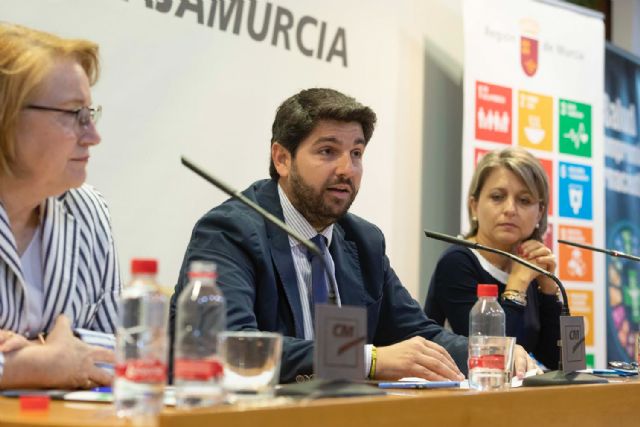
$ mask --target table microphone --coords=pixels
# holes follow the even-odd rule
[[[423,231],[427,237],[453,244],[479,250],[495,253],[506,257],[552,279],[557,285],[562,295],[563,302],[562,313],[563,316],[570,316],[570,312],[568,304],[568,298],[564,287],[558,277],[542,268],[508,252],[490,247],[474,242],[444,234],[426,230]]]
[[[599,252],[606,254],[610,256],[618,257],[632,260],[640,263],[640,257],[633,255],[628,254],[614,250],[604,248],[600,248],[585,244],[569,241],[562,239],[557,239],[558,243],[573,246],[592,251]]]
[[[335,278],[328,267],[324,255],[315,244],[302,236],[281,220],[239,192],[208,173],[183,156],[181,156],[181,163],[189,169],[235,199],[252,209],[265,219],[273,224],[282,231],[293,238],[304,246],[321,260],[330,282],[328,293],[328,302],[332,305],[338,305],[336,296],[337,286]]]

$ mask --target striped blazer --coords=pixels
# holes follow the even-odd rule
[[[31,336],[40,332],[49,332],[59,314],[67,314],[75,329],[84,329],[110,334],[103,338],[112,342],[117,320],[117,301],[121,288],[121,283],[107,205],[102,196],[92,187],[86,184],[79,188],[70,190],[59,196],[46,199],[40,206],[41,219],[44,295],[43,319],[44,331],[29,331],[27,323],[27,293],[20,258],[4,207],[0,203],[0,328]],[[2,360],[0,360],[0,376],[2,372]],[[91,333],[94,337],[102,335]]]

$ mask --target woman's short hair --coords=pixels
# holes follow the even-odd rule
[[[95,84],[99,76],[99,68],[98,45],[90,41],[78,39],[67,39],[48,33],[13,24],[0,22],[0,175],[13,173],[11,168],[16,152],[15,132],[20,111],[24,108],[39,85],[49,72],[57,60],[70,58],[76,61],[85,71],[91,85]]]
[[[541,203],[542,213],[540,221],[529,238],[541,241],[547,227],[547,219],[549,199],[549,186],[546,172],[538,160],[526,150],[516,147],[510,147],[505,149],[493,151],[484,155],[477,165],[470,184],[467,201],[467,206],[470,224],[470,229],[465,237],[474,237],[478,231],[478,222],[473,220],[471,208],[471,199],[478,200],[484,185],[491,172],[500,167],[505,168],[521,179],[531,194]]]

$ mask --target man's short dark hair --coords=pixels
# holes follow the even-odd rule
[[[332,89],[322,88],[314,88],[304,90],[284,101],[278,108],[272,127],[272,133],[271,144],[277,142],[289,151],[293,159],[300,144],[313,130],[320,120],[333,120],[343,122],[358,122],[362,127],[365,143],[369,141],[372,135],[376,121],[376,116],[372,109],[361,104],[353,98]],[[279,175],[271,159],[269,168],[270,176],[274,179],[278,179]]]

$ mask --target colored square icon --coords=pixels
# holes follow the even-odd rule
[[[591,220],[593,215],[592,198],[592,168],[589,166],[564,162],[559,162],[559,214],[561,217]]]
[[[593,295],[593,291],[571,290],[567,290],[571,314],[574,316],[584,316],[585,340],[585,346],[594,346],[594,318]]]
[[[591,158],[592,152],[591,105],[580,103],[568,100],[559,99],[559,152],[562,153]]]
[[[489,141],[507,144],[511,144],[512,140],[511,132],[512,126],[512,90],[509,88],[477,81],[476,83],[475,126],[475,138],[479,140]]]
[[[559,244],[559,276],[561,280],[584,282],[593,282],[593,253],[588,250],[564,244]],[[588,244],[593,244],[593,232],[592,228],[563,225],[559,226],[559,238],[565,240],[577,243]]]
[[[530,148],[538,150],[551,151],[553,139],[552,133],[553,125],[553,118],[552,114],[553,104],[551,97],[524,91],[518,92],[518,144],[523,147]]]
[[[548,215],[553,215],[554,209],[554,188],[553,161],[548,159],[542,159],[538,158],[543,168],[546,173],[549,186],[549,198]]]

